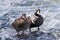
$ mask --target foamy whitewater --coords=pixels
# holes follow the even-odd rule
[[[0,40],[60,40],[60,0],[0,0]],[[35,33],[33,32],[33,33],[29,33],[32,34],[31,36],[28,36],[28,37],[27,36],[22,38],[15,36],[17,34],[16,30],[12,27],[11,23],[17,18],[19,18],[21,16],[22,13],[26,13],[28,17],[30,15],[34,13],[37,8],[41,9],[41,14],[43,17],[44,18],[44,23],[42,24],[42,26],[40,26],[40,31]],[[25,32],[23,32],[29,34],[28,28],[27,30],[25,30]],[[32,31],[36,31],[37,30],[37,28],[32,29]],[[33,35],[34,34],[34,35]]]

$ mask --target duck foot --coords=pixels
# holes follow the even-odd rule
[[[25,39],[30,37],[31,35],[30,34],[26,34],[22,33],[23,34],[17,34],[16,36],[21,39]]]

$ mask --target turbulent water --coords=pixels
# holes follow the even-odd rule
[[[0,40],[60,40],[60,0],[0,0]],[[16,31],[12,26],[11,24],[16,18],[20,17],[22,13],[26,13],[27,15],[28,16],[34,13],[36,9],[39,9],[37,8],[41,9],[41,15],[42,15],[44,19],[44,23],[43,23],[41,27],[40,25],[40,31],[39,32],[35,32],[29,33],[27,29],[25,32],[26,33],[30,36],[23,36],[21,39],[21,36],[17,37],[19,36],[15,36],[17,32]],[[32,31],[35,29],[36,30],[38,29],[36,28],[35,27]],[[32,35],[29,35],[30,34]]]

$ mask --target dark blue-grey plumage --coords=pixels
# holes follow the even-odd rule
[[[32,27],[33,28],[33,27],[38,27],[38,30],[39,30],[39,26],[41,26],[43,24],[43,17],[40,15],[37,12],[39,12],[40,13],[40,9],[36,10],[36,12],[34,14],[36,16],[34,20],[31,20],[31,24],[30,24],[30,32]],[[37,19],[36,17],[38,17]],[[32,22],[32,21],[34,21]],[[32,17],[31,18],[32,18]],[[34,23],[33,23],[34,22]]]

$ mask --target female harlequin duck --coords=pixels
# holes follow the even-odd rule
[[[20,31],[24,31],[25,30],[29,28],[31,21],[30,17],[26,17],[26,14],[22,14],[22,16],[21,17],[16,19],[12,24],[12,25],[18,33],[18,35]],[[22,33],[23,33],[24,32],[22,32]]]

